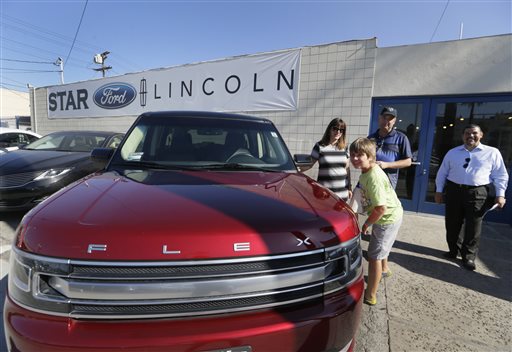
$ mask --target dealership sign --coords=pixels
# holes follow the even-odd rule
[[[242,111],[280,111],[297,109],[299,70],[300,64],[300,49],[239,57],[222,60],[148,71],[109,78],[71,84],[47,87],[48,118],[69,118],[138,115],[146,111],[175,110]]]

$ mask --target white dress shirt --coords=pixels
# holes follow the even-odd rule
[[[474,186],[479,186],[493,183],[496,191],[496,196],[500,196],[504,197],[508,182],[509,177],[502,157],[498,149],[481,143],[470,151],[466,149],[464,145],[459,146],[449,150],[445,156],[436,176],[436,192],[443,192],[444,187],[447,179],[448,180],[458,184]],[[463,167],[467,164],[466,168]]]

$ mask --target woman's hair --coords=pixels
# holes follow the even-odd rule
[[[349,147],[350,154],[364,154],[371,160],[376,161],[376,145],[375,141],[369,139],[364,137],[360,137],[355,140],[351,143],[350,148]]]
[[[346,147],[346,125],[344,121],[340,118],[335,118],[331,120],[326,129],[321,140],[319,142],[320,145],[324,146],[329,145],[330,141],[330,136],[331,130],[333,127],[337,127],[343,130],[343,131],[340,138],[338,139],[337,146],[338,149],[345,149]]]

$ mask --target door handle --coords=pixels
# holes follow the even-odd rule
[[[421,165],[421,162],[417,161],[413,161],[412,163],[411,161],[411,165],[413,165],[417,166]]]

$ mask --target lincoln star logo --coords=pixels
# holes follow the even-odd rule
[[[131,103],[135,99],[137,94],[135,88],[128,84],[124,83],[110,83],[102,86],[96,90],[93,96],[93,100],[96,105],[102,108],[107,109],[117,109],[125,107]]]

